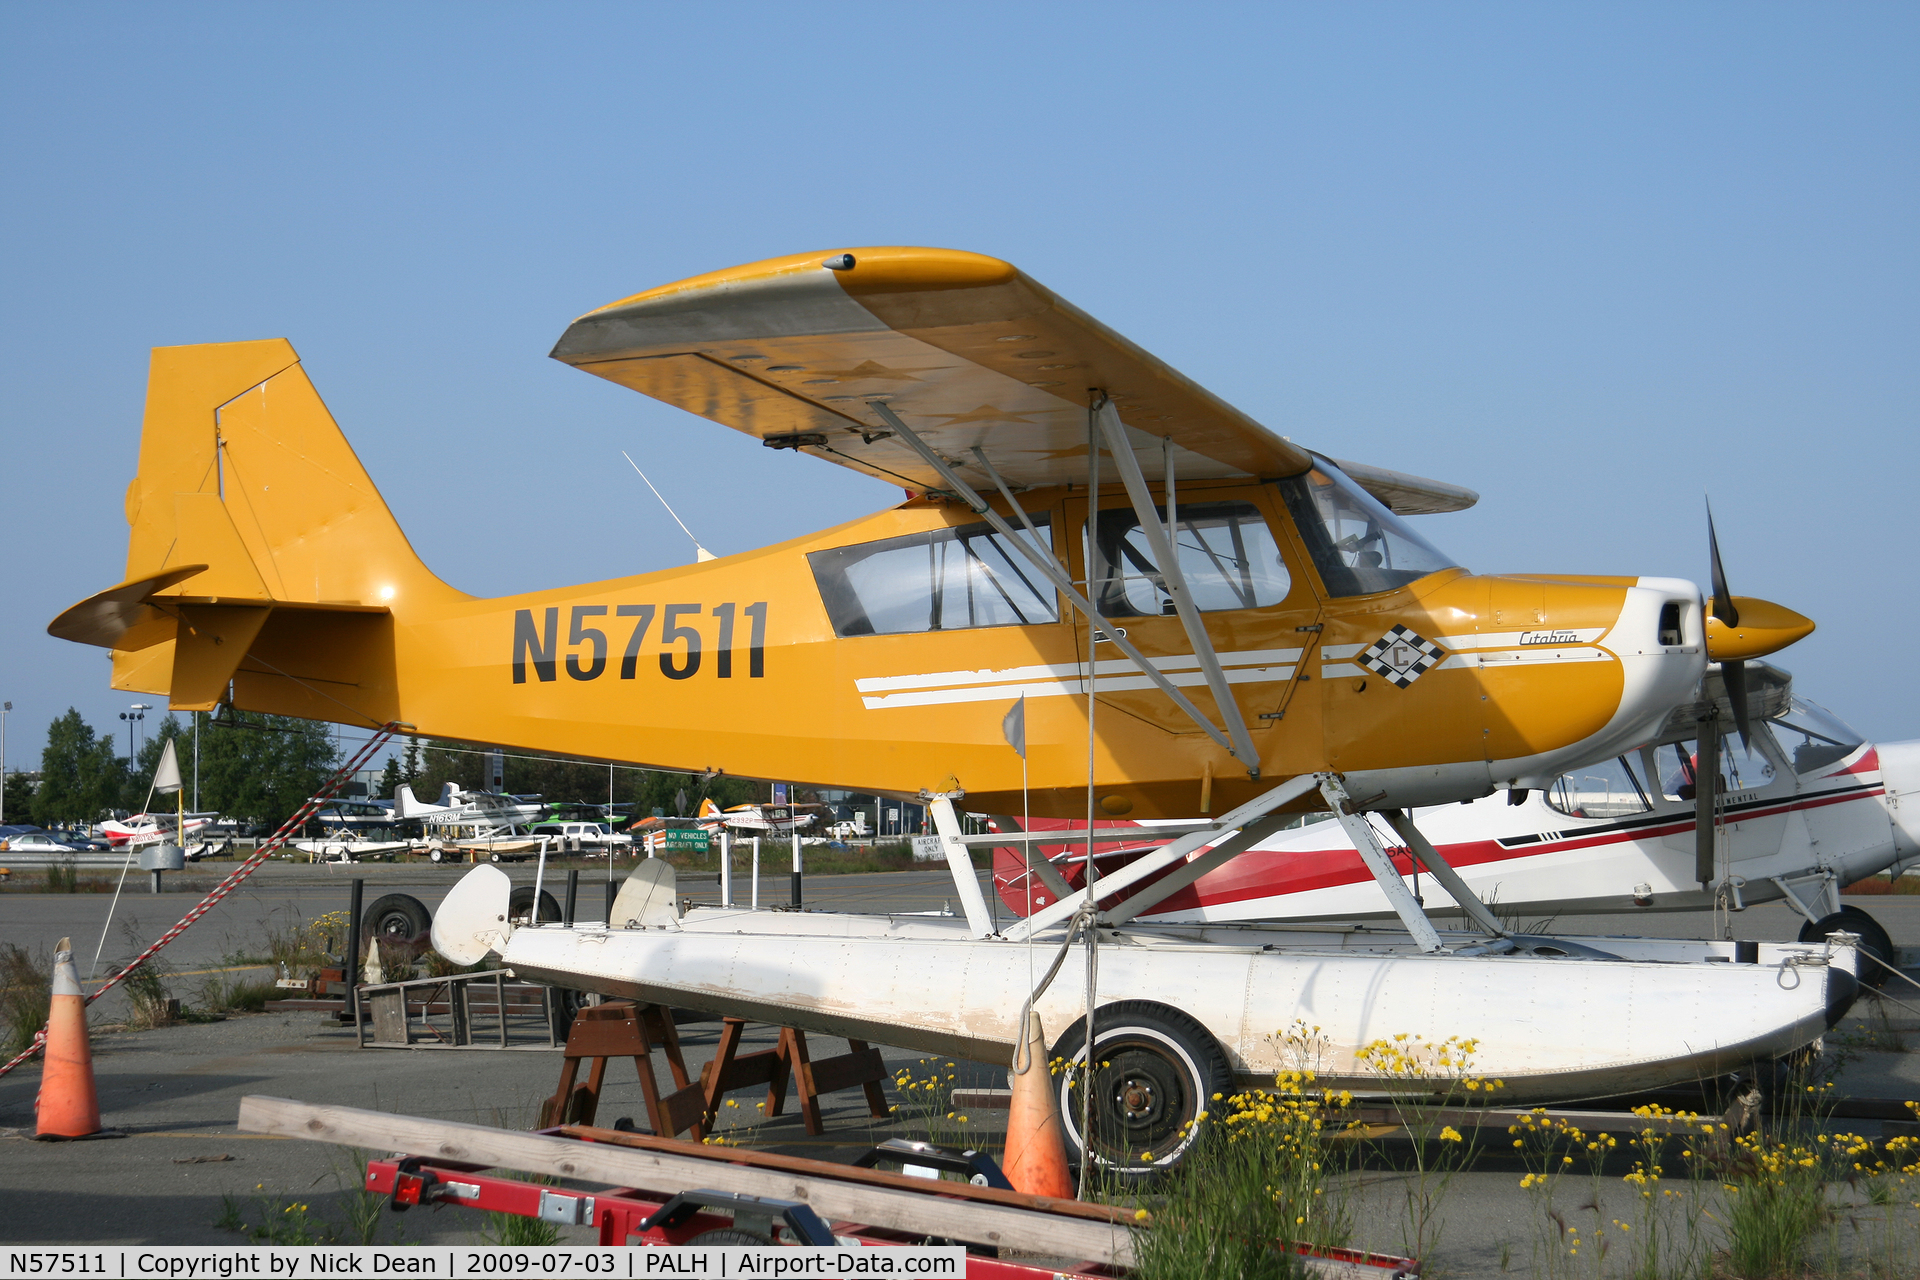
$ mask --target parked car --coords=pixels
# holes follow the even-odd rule
[[[623,851],[629,850],[633,842],[632,836],[624,832],[615,833],[604,823],[577,821],[547,821],[534,824],[527,829],[530,836],[553,838],[563,843],[563,847],[570,849],[579,848],[606,849],[610,847]]]
[[[17,853],[27,853],[57,856],[64,853],[77,853],[90,846],[63,841],[45,830],[14,830],[0,837],[0,852]]]

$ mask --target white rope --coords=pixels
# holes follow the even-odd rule
[[[1090,927],[1095,915],[1095,905],[1090,903],[1082,906],[1069,922],[1066,935],[1045,975],[1031,990],[1021,1009],[1018,1024],[1020,1032],[1013,1063],[1014,1074],[1024,1074],[1032,1062],[1027,1056],[1028,1044],[1027,1030],[1032,1009],[1058,974],[1069,954],[1077,935],[1083,928]],[[1029,956],[1033,944],[1029,938]]]

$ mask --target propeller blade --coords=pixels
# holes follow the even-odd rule
[[[1725,626],[1734,627],[1739,625],[1739,612],[1733,602],[1727,583],[1716,534],[1709,500],[1707,507],[1709,531],[1711,583],[1713,596],[1712,614]]]
[[[1731,704],[1734,720],[1744,748],[1751,754],[1750,725],[1750,712],[1744,660],[1722,661],[1721,668],[1722,678]]]
[[[1708,718],[1700,720],[1694,768],[1696,823],[1696,879],[1704,888],[1714,880],[1716,862],[1715,821],[1716,795],[1720,773],[1718,755],[1719,737],[1717,717],[1711,709]]]

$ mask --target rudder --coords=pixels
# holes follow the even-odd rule
[[[410,601],[461,599],[422,564],[299,363],[292,345],[280,339],[154,349],[137,471],[124,499],[130,533],[126,580],[63,613],[48,628],[53,635],[113,649],[115,687],[165,694],[174,709],[210,709],[232,686],[238,706],[325,719],[393,719],[397,694],[392,681],[392,611]]]

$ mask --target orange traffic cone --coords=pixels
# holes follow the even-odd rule
[[[1014,1189],[1024,1193],[1071,1199],[1075,1193],[1068,1167],[1062,1126],[1052,1085],[1047,1046],[1039,1014],[1030,1011],[1026,1034],[1025,1069],[1012,1072],[1010,1108],[1003,1169]],[[1022,1055],[1016,1055],[1015,1066],[1020,1064]]]
[[[38,1139],[86,1138],[102,1131],[89,1045],[84,1000],[68,938],[61,940],[55,953],[50,1010],[40,1090],[36,1104]]]

